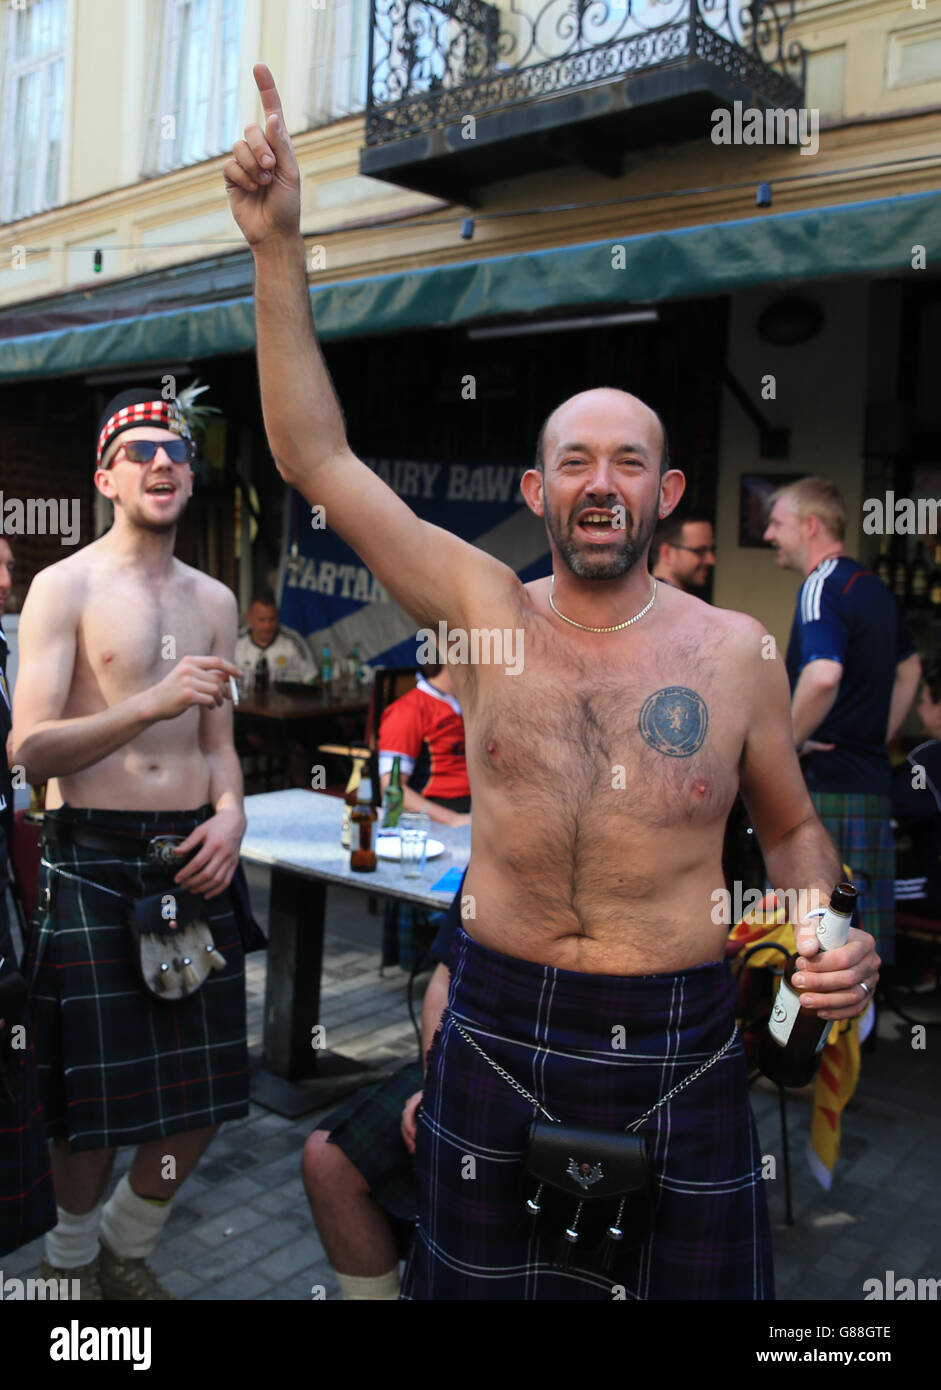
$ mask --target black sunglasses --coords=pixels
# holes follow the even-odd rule
[[[127,459],[135,463],[150,463],[155,457],[158,449],[162,449],[173,463],[193,462],[198,457],[195,442],[181,437],[167,441],[136,440],[130,441],[121,446]]]

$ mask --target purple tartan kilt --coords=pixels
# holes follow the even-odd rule
[[[115,893],[131,899],[173,890],[172,871],[153,868],[141,857],[119,858],[103,851],[62,844],[55,859],[73,878],[42,865],[40,876],[40,905],[47,887],[52,901],[39,909],[31,931],[25,970],[30,986],[31,1015],[49,1138],[67,1138],[72,1151],[118,1147],[221,1123],[247,1114],[249,1075],[246,1038],[244,952],[229,892],[209,901],[207,917],[215,945],[226,959],[226,969],[211,973],[196,994],[175,1003],[156,1000],[142,984],[133,959],[124,903]],[[54,818],[110,832],[186,835],[212,811],[141,813],[62,808]]]
[[[454,1017],[489,1055],[559,1119],[612,1131],[625,1127],[726,1043],[734,1026],[736,989],[724,961],[669,974],[635,977],[591,975],[555,969],[492,952],[458,930],[449,1002],[431,1063],[418,1124],[419,1221],[403,1286],[403,1299],[526,1299],[773,1299],[771,1240],[757,1138],[749,1101],[743,1051],[738,1037],[723,1058],[647,1121],[657,1193],[653,1233],[643,1245],[622,1252],[606,1274],[590,1254],[574,1257],[567,1272],[554,1263],[560,1227],[536,1236],[526,1221],[523,1204],[537,1185],[525,1176],[522,1164],[533,1108],[473,1050],[453,1026]]]

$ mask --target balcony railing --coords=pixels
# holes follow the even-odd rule
[[[500,8],[483,0],[372,0],[365,144],[375,147],[458,122],[469,115],[478,117],[678,65],[705,62],[735,79],[767,105],[787,108],[801,105],[807,56],[800,44],[786,39],[796,0],[657,0],[546,0],[541,4],[515,0]]]

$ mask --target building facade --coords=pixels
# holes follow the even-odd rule
[[[747,9],[735,0],[628,0],[590,7],[571,0],[426,0],[403,7],[377,0],[96,0],[4,0],[0,55],[3,147],[15,153],[0,178],[0,478],[6,488],[81,496],[87,540],[107,519],[94,509],[91,438],[98,404],[126,383],[200,377],[225,413],[183,542],[184,553],[246,595],[275,566],[290,583],[291,522],[283,535],[280,485],[264,446],[252,355],[251,262],[227,209],[220,168],[233,141],[259,112],[250,65],[263,59],[276,75],[302,173],[302,216],[315,314],[357,451],[366,458],[528,463],[542,418],[565,396],[593,384],[624,385],[663,414],[693,502],[715,512],[719,547],[713,601],[753,613],[785,642],[799,577],[780,574],[772,554],[754,542],[756,506],[771,480],[815,471],[843,487],[851,516],[847,549],[873,561],[883,538],[863,528],[866,498],[936,492],[941,426],[938,396],[941,228],[941,0],[779,0]],[[24,577],[59,554],[48,536],[27,537]],[[537,557],[523,532],[504,556],[523,572]],[[919,537],[894,537],[891,560],[912,567]],[[389,649],[368,623],[367,656]]]

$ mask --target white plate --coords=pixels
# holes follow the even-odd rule
[[[376,837],[376,853],[379,858],[397,861],[401,860],[401,843],[398,834],[393,832],[385,834],[381,832]],[[426,859],[432,859],[441,855],[444,851],[445,845],[441,842],[430,838],[427,840]]]

